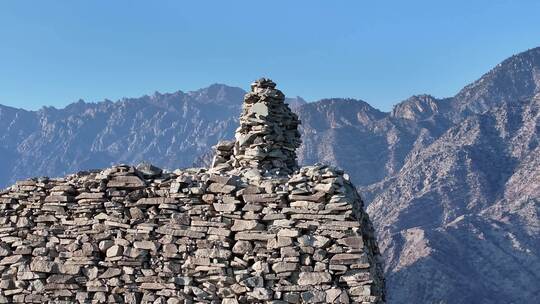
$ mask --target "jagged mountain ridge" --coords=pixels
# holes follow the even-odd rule
[[[43,175],[56,176],[79,170],[104,167],[117,162],[133,163],[145,160],[170,168],[191,166],[194,156],[205,152],[214,141],[232,134],[238,111],[238,104],[228,104],[222,100],[230,101],[231,96],[240,101],[244,92],[236,88],[227,88],[227,98],[221,100],[224,88],[211,87],[205,92],[156,94],[135,99],[124,99],[115,103],[108,101],[92,104],[79,102],[63,109],[45,108],[37,112],[9,109],[1,112],[11,116],[11,122],[7,124],[1,144],[19,161],[11,164],[11,168],[3,171],[2,184],[24,177],[35,175]],[[213,99],[203,94],[212,94]]]
[[[509,58],[452,98],[438,99],[428,95],[414,96],[396,105],[390,113],[380,112],[363,101],[348,99],[328,99],[308,104],[298,98],[289,101],[302,120],[301,132],[304,143],[298,152],[301,163],[324,162],[347,169],[367,203],[377,229],[386,262],[390,303],[432,302],[451,303],[510,303],[539,298],[540,290],[532,282],[538,281],[539,251],[538,226],[539,168],[537,99],[532,97],[539,92],[540,47]],[[222,85],[216,85],[195,92],[162,94],[113,102],[107,101],[95,104],[77,103],[60,110],[48,108],[35,112],[0,107],[0,146],[1,160],[0,185],[23,177],[37,175],[61,175],[82,169],[101,167],[120,162],[135,163],[144,160],[169,168],[188,166],[209,151],[210,145],[220,138],[232,138],[243,91]],[[518,278],[506,277],[505,273],[516,273]]]
[[[538,288],[529,284],[540,279],[540,246],[538,212],[540,178],[537,164],[540,117],[540,100],[539,96],[529,101],[506,104],[482,114],[474,115],[451,128],[432,144],[406,162],[400,173],[387,180],[382,192],[377,195],[368,208],[376,224],[382,249],[386,256],[387,278],[390,286],[395,286],[398,293],[389,294],[406,302],[424,301],[430,302],[439,298],[453,299],[452,303],[499,303],[526,302],[532,299],[539,300]],[[425,290],[421,293],[409,291],[415,286],[422,286],[427,279],[445,282],[443,290]],[[509,198],[525,189],[529,189],[527,196],[519,195]],[[518,276],[507,276],[512,272],[517,272]],[[440,271],[452,265],[452,269]],[[467,282],[465,294],[463,282]],[[487,267],[494,264],[498,267]]]

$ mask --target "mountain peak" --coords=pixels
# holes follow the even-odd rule
[[[297,97],[288,97],[285,99],[285,103],[289,104],[290,107],[295,108],[299,107],[303,105],[307,104],[307,101],[301,97],[299,96],[295,96]]]
[[[461,113],[460,117],[467,113],[480,113],[500,104],[507,102],[514,102],[531,97],[540,91],[540,46],[515,55],[503,61],[476,81],[463,88],[454,98],[452,105],[458,113]]]
[[[240,105],[242,101],[243,97],[246,92],[241,88],[229,86],[224,84],[216,83],[204,88],[194,91],[189,92],[188,94],[195,99],[200,102],[205,103],[212,103],[231,104]]]
[[[391,113],[391,117],[402,118],[409,120],[417,120],[415,121],[426,119],[430,117],[439,112],[438,100],[434,97],[430,95],[426,94],[420,95],[415,95],[396,105],[394,107]]]

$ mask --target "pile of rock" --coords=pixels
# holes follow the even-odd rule
[[[138,167],[118,166],[100,171],[84,172],[58,179],[39,178],[19,182],[0,194],[0,303],[276,303],[384,303],[384,282],[372,226],[363,208],[362,202],[346,175],[341,171],[321,165],[300,168],[294,171],[295,157],[289,154],[266,153],[299,144],[288,127],[294,124],[294,119],[280,125],[273,117],[268,117],[284,130],[278,140],[269,141],[279,131],[269,131],[262,137],[264,145],[257,146],[254,139],[248,146],[233,142],[218,144],[218,156],[226,160],[220,164],[235,165],[229,170],[188,169],[166,172],[150,165]],[[261,146],[265,157],[254,156],[249,151]],[[264,92],[275,92],[266,82]]]
[[[216,147],[217,151],[213,166],[219,170],[228,170],[232,168],[249,169],[258,169],[262,175],[284,175],[289,174],[297,168],[296,155],[295,151],[301,143],[298,127],[300,123],[296,114],[292,112],[285,102],[285,95],[279,90],[275,89],[276,85],[272,80],[262,78],[251,84],[251,91],[245,95],[239,128],[235,132],[236,142],[222,142]]]

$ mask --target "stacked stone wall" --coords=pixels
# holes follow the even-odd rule
[[[149,165],[136,167],[117,166],[103,170],[84,172],[58,179],[40,178],[20,181],[0,194],[0,303],[274,303],[384,303],[384,281],[372,226],[355,189],[344,172],[322,165],[297,168],[294,150],[300,143],[296,128],[299,122],[284,103],[282,94],[269,79],[261,79],[252,86],[252,93],[247,94],[236,141],[218,143],[213,166],[208,169],[190,169],[167,172]]]

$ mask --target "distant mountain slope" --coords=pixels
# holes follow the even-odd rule
[[[511,57],[451,98],[439,99],[429,95],[416,95],[398,104],[388,113],[379,111],[363,101],[351,99],[329,99],[308,103],[299,97],[286,100],[300,117],[303,144],[298,151],[301,164],[324,162],[344,168],[351,176],[369,206],[368,211],[374,220],[386,263],[389,303],[539,303],[540,239],[539,207],[540,203],[540,158],[539,137],[540,47]],[[223,85],[213,85],[194,92],[180,92],[96,103],[77,102],[63,109],[46,108],[34,112],[0,106],[0,188],[24,177],[40,175],[58,176],[84,169],[103,167],[116,163],[137,163],[144,160],[166,168],[184,167],[208,162],[211,145],[223,138],[232,138],[244,91]]]
[[[539,218],[540,178],[538,141],[540,128],[540,98],[528,101],[506,104],[483,114],[471,116],[446,132],[438,139],[415,156],[408,159],[400,173],[388,179],[383,190],[370,204],[369,211],[378,230],[382,249],[386,256],[387,278],[389,286],[394,286],[396,291],[389,291],[389,297],[400,303],[423,302],[434,302],[440,299],[453,299],[452,303],[525,303],[533,299],[532,304],[540,301],[539,286],[531,283],[540,280],[540,225]],[[429,280],[444,282],[439,289],[419,289]],[[527,191],[529,195],[522,195],[520,191]]]
[[[215,85],[203,90],[188,93],[178,92],[171,94],[157,94],[134,99],[124,99],[115,103],[107,101],[93,104],[78,102],[63,109],[45,108],[36,112],[31,112],[7,108],[1,112],[3,135],[0,139],[5,155],[17,162],[7,162],[0,176],[0,182],[3,186],[20,178],[38,175],[56,176],[79,170],[108,166],[113,163],[137,163],[141,161],[149,161],[164,167],[172,168],[191,166],[195,157],[204,152],[216,141],[233,133],[239,109],[239,102],[244,92],[237,88]]]
[[[540,47],[538,47],[508,58],[483,76],[478,80],[462,89],[455,97],[453,101],[450,105],[450,111],[457,119],[461,119],[471,113],[479,113],[490,109],[502,103],[512,102],[529,98],[540,92]]]

